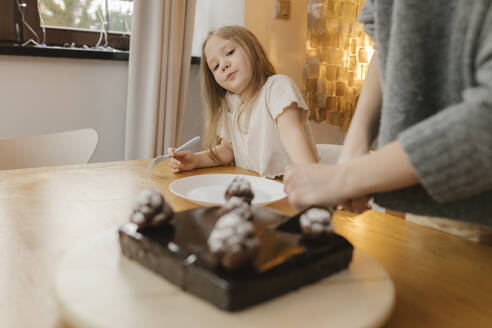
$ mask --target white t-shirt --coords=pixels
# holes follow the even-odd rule
[[[292,161],[282,144],[275,120],[291,103],[296,102],[298,107],[304,110],[308,109],[300,92],[296,85],[288,76],[278,74],[269,77],[260,91],[249,113],[244,113],[241,118],[239,130],[236,123],[236,115],[239,109],[240,96],[229,92],[225,95],[230,111],[225,110],[219,126],[219,137],[232,143],[236,166],[254,171],[263,176],[271,178],[282,175],[283,171]],[[312,142],[307,125],[305,120],[304,124],[309,140]]]

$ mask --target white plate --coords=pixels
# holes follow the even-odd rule
[[[274,202],[286,197],[282,183],[269,179],[246,175],[230,174],[203,174],[182,178],[177,180],[170,184],[169,188],[171,192],[196,204],[203,206],[208,206],[221,205],[226,202],[224,196],[226,189],[234,178],[239,176],[250,182],[254,197],[251,204],[260,205],[266,205]]]

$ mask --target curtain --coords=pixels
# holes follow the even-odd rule
[[[129,160],[155,157],[166,152],[168,147],[175,146],[180,139],[182,119],[185,106],[187,88],[190,68],[195,6],[196,0],[135,0],[133,13],[130,51],[125,139],[125,159]]]

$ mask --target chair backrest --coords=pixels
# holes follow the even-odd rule
[[[0,169],[15,169],[62,165],[83,164],[88,162],[95,150],[98,140],[98,135],[96,131],[92,129],[81,129],[76,130],[36,136],[32,136],[4,139],[0,139]]]
[[[323,163],[335,163],[338,159],[342,146],[341,145],[329,144],[316,144],[316,147],[318,151],[320,158],[320,162]]]

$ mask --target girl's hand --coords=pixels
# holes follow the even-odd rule
[[[197,166],[197,157],[194,153],[189,150],[179,151],[181,152],[175,152],[175,148],[169,148],[167,153],[171,156],[170,161],[170,166],[173,173],[177,173],[183,171],[194,170]]]

